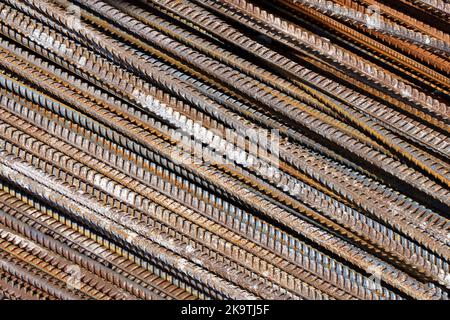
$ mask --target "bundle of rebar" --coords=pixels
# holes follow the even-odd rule
[[[0,0],[0,299],[177,299],[246,299],[402,300],[406,299],[447,300],[450,287],[450,134],[449,119],[450,91],[450,3],[446,0],[101,0]]]

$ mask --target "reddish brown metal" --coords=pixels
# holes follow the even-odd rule
[[[395,6],[373,0],[263,0],[142,0],[137,2],[104,0],[0,0],[0,299],[12,299],[448,299],[449,277],[450,184],[448,111],[450,38],[444,21],[449,7],[444,1],[401,1]],[[436,24],[430,23],[429,16],[437,16]],[[423,11],[424,18],[410,14]]]

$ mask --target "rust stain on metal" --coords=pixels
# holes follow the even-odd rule
[[[449,4],[445,1],[399,1],[394,5],[378,0],[139,0],[0,0],[0,299],[180,299],[352,299],[385,300],[422,299],[447,300],[450,287],[450,148],[449,123],[450,79]]]

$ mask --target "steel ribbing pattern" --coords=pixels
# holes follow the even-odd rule
[[[378,300],[428,299],[447,300],[450,287],[450,168],[449,104],[450,92],[450,4],[446,1],[321,0],[136,0],[0,0],[0,299],[176,299],[355,299]]]

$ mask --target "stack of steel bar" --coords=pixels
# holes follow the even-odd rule
[[[449,104],[450,90],[450,3],[446,0],[154,0],[0,0],[0,298],[10,299],[448,299],[450,246]]]

